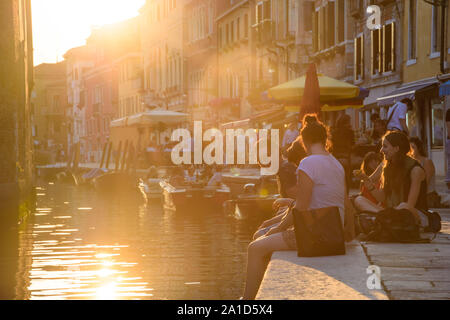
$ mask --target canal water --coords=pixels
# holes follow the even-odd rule
[[[48,182],[37,187],[37,205],[32,214],[18,230],[17,259],[8,259],[9,263],[17,263],[8,270],[14,270],[14,280],[10,281],[13,286],[14,299],[238,299],[242,294],[245,280],[246,250],[253,233],[262,220],[239,220],[222,212],[165,212],[160,203],[145,204],[142,198],[99,197],[92,189]]]

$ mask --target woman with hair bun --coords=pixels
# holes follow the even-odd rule
[[[300,138],[307,155],[300,163],[297,169],[297,183],[299,187],[296,197],[295,208],[300,211],[330,207],[339,207],[342,221],[344,221],[344,210],[346,194],[345,179],[345,173],[341,164],[328,151],[328,128],[318,120],[315,115],[305,115],[303,122]],[[266,233],[249,244],[248,251],[247,274],[244,299],[254,299],[257,293],[271,255],[274,251],[293,250],[297,249],[292,213],[289,209],[284,216],[280,217],[279,222],[274,224]]]

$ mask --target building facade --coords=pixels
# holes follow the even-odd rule
[[[86,133],[86,123],[85,119],[86,95],[83,79],[88,70],[94,66],[94,53],[92,49],[87,46],[83,46],[71,49],[63,56],[66,62],[66,77],[67,97],[68,107],[66,111],[66,115],[68,119],[68,135],[67,148],[69,160],[70,161],[73,154],[75,145],[79,145],[80,151],[80,155],[84,155],[87,149],[85,140],[81,139]]]
[[[443,29],[441,25],[442,8],[419,0],[404,0],[404,13],[402,21],[404,30],[402,43],[403,49],[403,61],[402,65],[403,79],[402,87],[414,90],[415,110],[409,114],[409,127],[413,129],[413,134],[421,138],[428,147],[428,153],[435,165],[437,174],[444,175],[447,169],[445,150],[445,142],[448,135],[445,124],[445,113],[450,107],[449,101],[438,95],[438,85],[450,78],[450,68],[449,64],[450,58],[450,24],[448,18],[450,14],[450,7],[447,0],[446,24]],[[445,70],[441,70],[441,45],[445,54],[443,66]],[[443,32],[445,42],[441,44],[441,36]]]
[[[218,2],[213,0],[194,0],[187,3],[184,9],[186,36],[185,38],[184,49],[186,60],[186,92],[187,96],[186,103],[186,111],[192,116],[192,120],[201,120],[211,123],[215,122],[215,117],[213,113],[214,109],[208,103],[217,97],[217,78],[218,74],[217,45],[217,28],[215,23],[217,11]]]
[[[218,103],[212,106],[221,110],[217,113],[219,117],[219,122],[233,121],[238,120],[247,116],[252,112],[250,103],[247,98],[254,85],[252,81],[255,68],[254,50],[252,50],[252,12],[250,9],[249,1],[222,1],[217,3],[217,18],[216,18],[218,37],[218,48],[217,52],[218,68]]]
[[[143,60],[145,91],[144,101],[147,106],[154,107],[158,107],[169,110],[184,112],[187,98],[186,87],[186,59],[184,53],[184,39],[186,35],[184,11],[184,7],[188,1],[186,0],[148,0],[141,10],[141,39]]]
[[[8,0],[0,2],[0,118],[0,207],[0,216],[2,220],[2,226],[7,227],[6,220],[10,221],[17,226],[17,214],[19,206],[23,207],[26,198],[31,194],[33,183],[33,160],[32,129],[31,122],[33,110],[30,100],[33,87],[33,55],[31,13],[31,5],[29,0]]]
[[[67,105],[66,68],[66,62],[64,61],[59,63],[51,64],[44,63],[34,68],[35,84],[32,96],[32,102],[34,106],[33,129],[34,130],[35,160],[37,164],[61,162],[67,160],[67,145],[68,122],[66,116]]]

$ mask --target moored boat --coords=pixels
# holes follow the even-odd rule
[[[278,193],[273,195],[262,196],[260,195],[241,195],[236,199],[231,200],[226,202],[224,206],[224,211],[228,214],[234,215],[236,218],[241,219],[255,217],[270,217],[273,213],[273,207],[272,209],[273,202],[279,197]]]
[[[221,210],[223,203],[231,198],[230,190],[226,185],[214,186],[209,186],[205,184],[197,183],[187,183],[175,186],[166,180],[162,180],[160,183],[163,193],[164,208],[168,210],[181,211],[201,211],[207,209],[214,209]]]
[[[138,181],[136,177],[130,173],[124,172],[110,172],[96,177],[92,180],[95,188],[99,193],[115,195],[136,193],[137,195],[139,192],[138,185]]]
[[[148,201],[157,200],[161,200],[162,198],[163,191],[160,185],[160,183],[161,179],[155,178],[150,178],[145,180],[141,179],[140,179],[138,187],[144,198],[148,203]]]

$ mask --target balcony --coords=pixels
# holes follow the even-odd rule
[[[395,3],[397,1],[393,0],[374,0],[374,4],[377,5],[387,5],[391,3]]]
[[[350,0],[349,3],[349,9],[350,15],[354,17],[355,18],[359,18],[363,16],[364,15],[363,8],[364,10],[364,5],[363,0]]]

